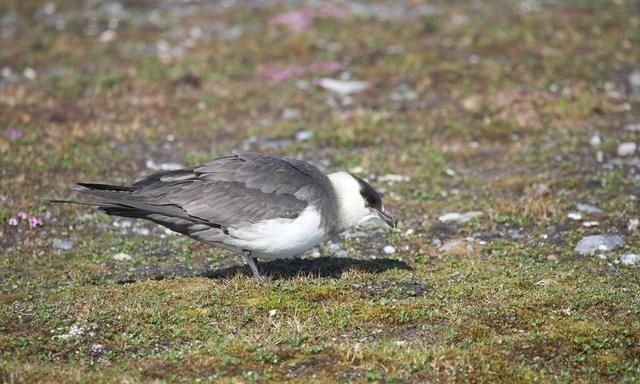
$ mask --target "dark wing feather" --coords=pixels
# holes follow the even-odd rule
[[[136,217],[153,216],[158,223],[158,215],[192,221],[198,224],[207,223],[216,227],[237,227],[248,223],[277,218],[295,218],[310,204],[315,204],[319,209],[335,214],[335,206],[326,202],[335,200],[324,198],[333,194],[333,190],[327,177],[314,166],[302,161],[244,152],[218,158],[201,166],[172,171],[156,173],[136,180],[131,187],[115,187],[110,190],[103,185],[94,190],[88,183],[81,192],[99,196],[104,202],[101,208],[108,213]]]

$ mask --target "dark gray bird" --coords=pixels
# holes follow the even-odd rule
[[[359,177],[346,172],[338,172],[326,175],[316,167],[304,161],[246,152],[235,152],[230,155],[217,158],[204,165],[152,174],[135,180],[131,186],[117,186],[104,184],[80,183],[78,192],[96,197],[98,201],[90,203],[110,215],[147,219],[200,241],[242,253],[256,278],[260,277],[255,258],[272,259],[295,256],[351,227],[373,218],[381,220],[391,227],[396,227],[396,220],[383,206],[380,196],[369,184]],[[57,201],[68,203],[73,201]]]

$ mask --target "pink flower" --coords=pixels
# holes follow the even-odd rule
[[[7,199],[8,198],[4,195],[0,194],[0,203],[5,202]]]
[[[10,141],[14,141],[20,138],[24,135],[24,132],[18,129],[13,128],[9,128],[4,131],[4,136]]]
[[[9,219],[8,224],[8,225],[13,226],[17,226],[18,224],[18,220],[14,217],[13,217]]]
[[[289,28],[295,31],[302,31],[306,29],[310,26],[312,18],[308,10],[303,9],[279,14],[274,16],[269,19],[269,22],[274,25],[281,25]]]
[[[24,211],[21,211],[17,213],[16,218],[21,221],[24,220],[26,220],[28,216],[27,215]]]
[[[43,223],[41,219],[33,216],[29,218],[29,227],[32,228],[32,229],[43,225]]]

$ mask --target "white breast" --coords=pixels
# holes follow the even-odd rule
[[[318,211],[310,205],[295,219],[274,219],[262,221],[239,229],[229,229],[229,235],[224,241],[225,245],[241,250],[246,249],[251,250],[253,255],[260,258],[279,258],[296,256],[318,244],[326,239],[326,235],[321,227],[321,217]]]

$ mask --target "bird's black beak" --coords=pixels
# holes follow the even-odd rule
[[[376,210],[376,213],[380,219],[386,223],[386,224],[392,228],[396,228],[397,226],[397,221],[392,215],[386,208],[382,207],[381,210]]]

